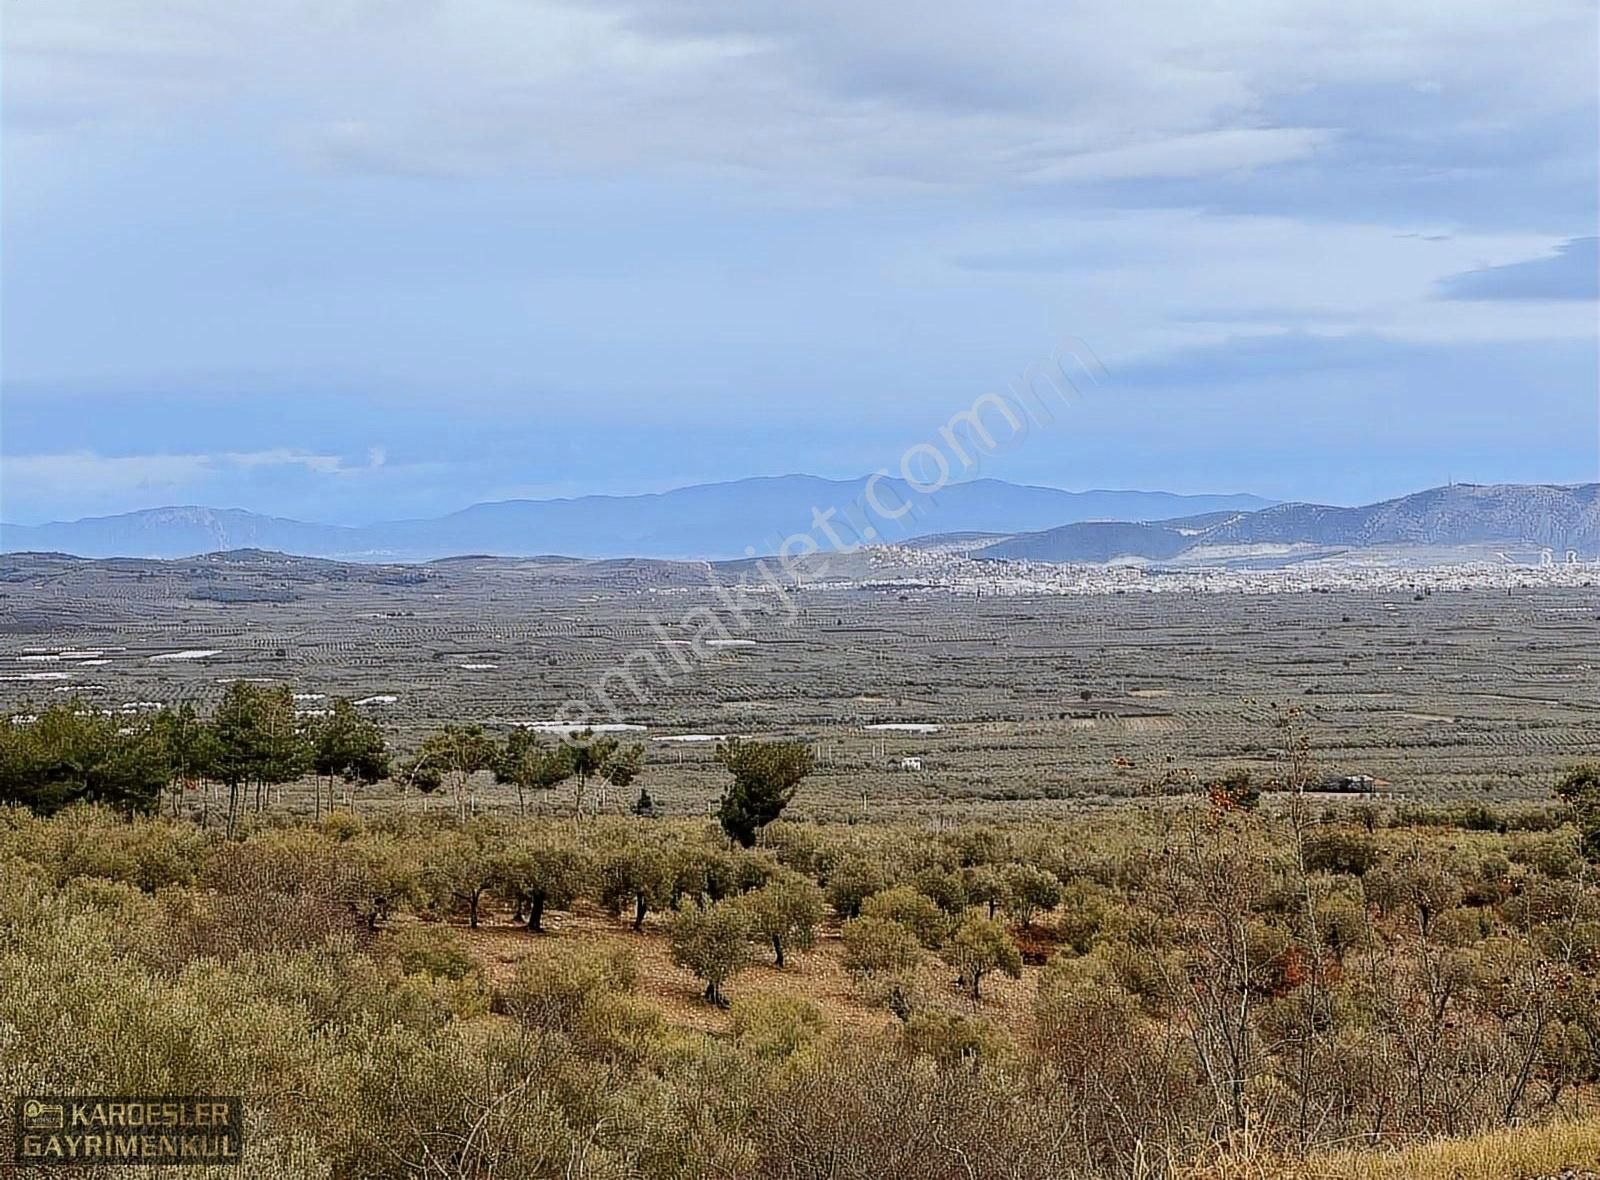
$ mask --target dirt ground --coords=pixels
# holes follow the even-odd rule
[[[641,994],[658,1007],[670,1024],[723,1036],[730,1031],[730,1013],[703,1000],[703,985],[671,960],[664,918],[652,915],[642,933],[598,910],[582,909],[576,913],[558,912],[545,916],[546,933],[534,934],[502,920],[485,922],[476,931],[461,926],[457,930],[491,982],[506,982],[525,958],[545,954],[578,938],[599,952],[626,946],[638,962]],[[831,1025],[871,1031],[890,1027],[895,1020],[888,1011],[868,1005],[845,967],[838,923],[824,925],[812,951],[786,952],[786,967],[777,970],[770,955],[758,950],[755,962],[724,985],[728,998],[771,993],[802,998],[815,1004]],[[954,986],[954,972],[932,955],[921,980],[931,994],[941,994],[952,1010],[993,1020],[1020,1040],[1028,1035],[1038,983],[1038,967],[1025,966],[1020,981],[995,974],[982,980],[982,999],[975,1005]]]

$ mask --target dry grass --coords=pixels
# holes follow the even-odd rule
[[[1547,1180],[1600,1180],[1600,1115],[1590,1115],[1571,1122],[1490,1132],[1464,1139],[1434,1141],[1394,1150],[1355,1150],[1319,1153],[1303,1161],[1289,1161],[1245,1146],[1201,1167],[1184,1173],[1184,1180]]]

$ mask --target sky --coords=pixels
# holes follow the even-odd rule
[[[441,514],[480,500],[651,491],[692,483],[798,471],[843,478],[896,466],[909,446],[1074,339],[1105,368],[1070,413],[972,473],[1066,488],[1139,488],[1358,503],[1446,482],[1600,480],[1600,373],[1597,369],[1597,2],[1299,0],[1053,2],[545,0],[54,0],[5,6],[0,85],[0,519],[27,524],[182,503],[344,523]]]

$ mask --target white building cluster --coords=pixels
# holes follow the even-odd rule
[[[933,589],[959,595],[997,596],[1138,593],[1227,593],[1250,594],[1356,591],[1412,594],[1464,590],[1514,590],[1525,587],[1600,586],[1600,563],[1582,562],[1532,565],[1498,561],[1472,561],[1430,565],[1383,564],[1358,557],[1319,558],[1276,568],[1242,568],[1222,565],[1155,568],[1133,564],[1089,565],[1017,560],[975,560],[957,554],[887,547],[873,551],[875,563],[895,568],[896,575],[870,581],[868,585],[888,589]],[[905,575],[907,565],[917,572]]]

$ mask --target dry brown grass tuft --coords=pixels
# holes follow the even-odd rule
[[[1571,1122],[1501,1130],[1462,1139],[1437,1141],[1389,1151],[1357,1150],[1319,1153],[1303,1161],[1293,1162],[1244,1146],[1203,1167],[1182,1173],[1183,1180],[1600,1180],[1600,1115],[1590,1115]]]

